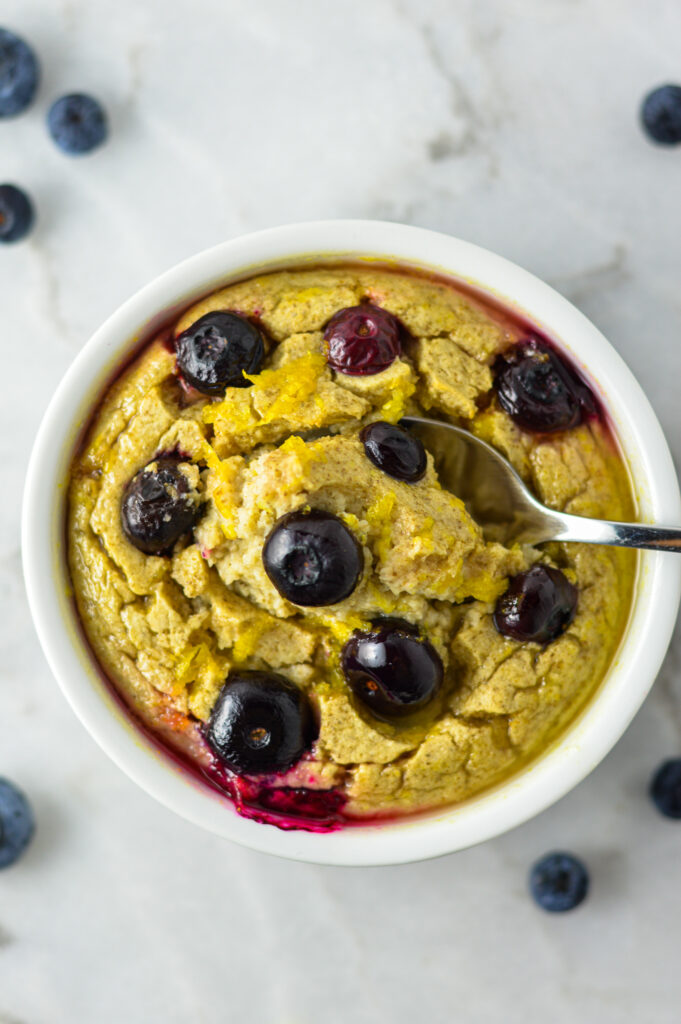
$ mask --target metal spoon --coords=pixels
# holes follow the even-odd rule
[[[598,520],[556,511],[545,506],[534,497],[510,463],[494,448],[462,429],[443,422],[408,415],[400,421],[432,452],[442,485],[464,501],[472,517],[482,528],[486,539],[532,544],[550,541],[567,541],[681,552],[681,529]]]

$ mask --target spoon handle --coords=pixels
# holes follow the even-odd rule
[[[558,529],[553,539],[563,541],[580,542],[647,549],[681,552],[681,528],[670,528],[641,524],[632,524],[593,519],[569,514],[559,514],[556,518]]]

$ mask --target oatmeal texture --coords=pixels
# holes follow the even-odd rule
[[[68,518],[68,557],[79,613],[96,658],[137,715],[160,736],[202,765],[211,759],[199,733],[231,668],[273,669],[307,691],[319,717],[319,738],[310,756],[272,784],[343,791],[347,816],[408,812],[463,800],[505,777],[545,747],[587,701],[610,664],[628,613],[635,561],[631,553],[585,545],[544,545],[539,550],[488,543],[457,497],[441,489],[430,454],[425,476],[415,484],[390,478],[368,460],[358,436],[361,427],[377,419],[396,422],[406,413],[437,416],[460,423],[502,451],[547,505],[583,515],[618,519],[634,515],[626,475],[607,428],[596,418],[560,435],[537,436],[517,428],[493,397],[491,367],[497,354],[522,336],[520,328],[444,283],[384,269],[343,267],[272,273],[226,287],[187,310],[174,326],[175,336],[211,310],[232,310],[258,319],[270,343],[263,368],[248,388],[229,388],[224,398],[210,399],[182,388],[171,348],[160,339],[151,343],[105,394],[71,474]],[[415,622],[439,652],[445,667],[445,687],[432,706],[397,725],[375,720],[353,698],[339,669],[339,649],[355,629],[385,614]],[[299,608],[281,597],[265,573],[261,556],[264,540],[280,515],[309,506],[339,515],[362,545],[365,572],[349,598],[330,607]],[[182,470],[206,507],[191,535],[166,556],[144,555],[129,543],[121,527],[120,508],[124,487],[139,470],[164,452],[179,452]],[[546,646],[504,639],[492,622],[493,605],[514,574],[537,562],[561,567],[580,590],[576,617],[564,634]],[[397,315],[411,337],[400,358],[375,376],[354,377],[332,372],[324,359],[323,328],[334,313],[367,299]]]

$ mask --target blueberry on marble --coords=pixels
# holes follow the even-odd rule
[[[0,118],[12,117],[21,113],[31,104],[37,89],[39,78],[39,66],[34,51],[23,39],[7,29],[0,28]]]
[[[302,606],[322,606],[335,604],[347,598],[356,586],[363,568],[362,551],[354,535],[338,516],[318,509],[292,511],[280,518],[270,532],[263,548],[263,562],[266,573],[281,595],[293,603]]]
[[[587,895],[589,887],[589,877],[586,867],[580,859],[570,853],[562,852],[553,852],[544,856],[533,865],[529,878],[530,891],[536,903],[543,909],[549,912],[558,913],[573,909],[583,902]]]
[[[645,132],[652,141],[660,145],[672,146],[681,143],[681,86],[677,84],[666,84],[652,90],[645,97],[640,110],[641,122]]]
[[[108,120],[104,108],[94,97],[81,93],[73,93],[58,98],[52,105],[48,113],[47,123],[50,134],[56,145],[64,152],[70,155],[83,155],[91,152],[103,144],[108,134]]]
[[[513,348],[498,358],[494,367],[495,379],[494,384],[500,404],[517,425],[524,429],[541,433],[550,433],[567,430],[580,424],[585,413],[590,415],[596,411],[596,403],[590,390],[566,361],[550,347],[533,337]]]
[[[327,362],[332,369],[343,374],[357,376],[373,375],[389,367],[401,353],[401,325],[397,318],[386,310],[369,303],[363,303],[357,306],[341,309],[329,321],[324,332],[325,349]]]
[[[421,636],[413,624],[397,618],[386,618],[372,623],[372,631],[355,631],[345,645],[341,654],[341,666],[346,680],[357,699],[377,718],[388,720],[405,716],[423,708],[431,702],[441,689],[444,673],[441,658],[430,642]]]
[[[681,819],[681,758],[668,759],[660,765],[652,778],[649,791],[651,799],[658,810],[666,817],[673,819]]]
[[[238,774],[256,774],[282,772],[294,765],[312,745],[317,735],[317,728],[309,701],[302,691],[281,675],[269,672],[240,670],[230,673],[213,708],[205,733],[206,739],[214,754],[229,768]]]
[[[522,642],[549,643],[558,638],[575,618],[578,596],[577,587],[570,582],[562,571],[545,565],[535,565],[529,570],[511,578],[508,589],[499,597],[494,611],[493,620],[498,632],[507,637]]]
[[[6,779],[0,777],[0,869],[7,868],[19,859],[29,844],[35,832],[35,823],[32,809],[25,795],[12,783]]]
[[[219,311],[209,313],[203,316],[177,337],[175,344],[178,369],[187,382],[201,393],[212,396],[222,396],[227,387],[248,387],[252,385],[243,374],[259,373],[265,352],[263,338],[259,330],[247,319],[237,313]]]
[[[17,186],[10,184],[1,184],[0,189],[0,242],[5,243],[20,241],[28,235],[33,225],[35,217],[34,209],[31,199],[25,191]]]
[[[426,472],[427,460],[425,449],[421,441],[403,428],[384,421],[376,421],[363,428],[360,434],[366,455],[375,466],[393,478],[410,483],[420,480]]]
[[[170,552],[177,540],[192,529],[201,511],[197,493],[193,491],[186,476],[181,470],[177,459],[165,457],[157,459],[139,471],[128,484],[124,492],[121,507],[121,520],[123,529],[130,542],[139,550],[147,554],[164,555]]]

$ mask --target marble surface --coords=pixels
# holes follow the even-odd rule
[[[219,1024],[228,1020],[283,1024],[439,1021],[574,1024],[673,1024],[681,997],[681,827],[657,817],[645,794],[649,773],[663,756],[681,754],[681,643],[677,637],[652,696],[612,755],[577,790],[534,821],[482,847],[426,864],[370,870],[324,868],[273,860],[203,834],[150,800],[110,763],[70,713],[41,656],[26,605],[20,571],[19,498],[29,447],[43,409],[67,365],[102,319],[136,288],[179,259],[224,238],[272,224],[323,217],[380,217],[441,229],[493,248],[547,279],[595,321],[627,360],[652,399],[678,460],[681,453],[679,382],[681,375],[681,150],[663,151],[647,143],[636,122],[640,97],[652,85],[681,78],[681,8],[676,0],[353,0],[251,0],[135,0],[4,0],[1,20],[34,40],[45,66],[39,101],[24,117],[0,125],[0,177],[31,189],[40,212],[33,239],[0,252],[0,326],[3,358],[0,446],[5,501],[0,504],[0,772],[21,782],[35,803],[40,832],[24,862],[0,876],[0,1024],[150,1024]],[[54,150],[43,127],[50,98],[75,88],[101,95],[111,112],[112,141],[94,156],[73,161]],[[556,846],[579,851],[592,871],[592,896],[575,914],[554,918],[537,911],[526,894],[526,870],[535,857]]]

